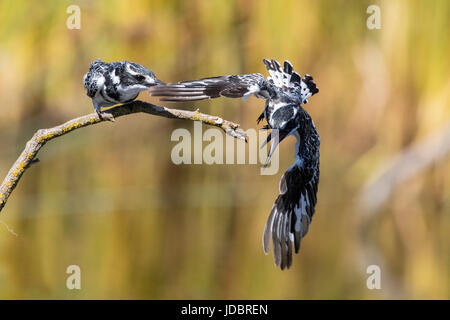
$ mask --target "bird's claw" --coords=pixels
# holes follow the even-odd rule
[[[110,113],[103,112],[99,112],[97,113],[100,119],[103,120],[114,122],[115,122],[115,120],[114,116]]]
[[[115,122],[115,118],[114,117],[111,113],[107,113],[103,112],[102,114],[101,112],[101,116],[103,120],[112,121],[110,122]]]

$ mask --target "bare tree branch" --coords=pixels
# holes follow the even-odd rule
[[[47,129],[41,129],[36,132],[31,139],[27,142],[26,147],[7,174],[0,187],[0,212],[4,207],[10,195],[17,185],[22,176],[32,163],[38,161],[36,157],[39,151],[48,141],[66,134],[80,128],[100,123],[112,118],[116,118],[135,113],[144,113],[169,118],[196,121],[200,121],[205,124],[215,126],[220,128],[227,134],[236,138],[246,140],[246,132],[238,127],[239,125],[216,116],[204,114],[197,111],[191,111],[171,109],[139,101],[135,101],[131,103],[114,107],[104,112],[107,115],[102,119],[95,113],[90,114],[73,119],[65,123],[55,127]]]

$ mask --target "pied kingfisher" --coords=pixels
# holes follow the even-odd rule
[[[98,59],[91,63],[89,71],[84,75],[84,85],[87,91],[87,95],[91,98],[96,112],[102,119],[101,107],[106,107],[118,104],[128,103],[134,100],[140,92],[146,90],[150,87],[159,84],[164,84],[155,75],[151,70],[141,65],[127,61],[107,63]]]
[[[258,124],[264,117],[268,124],[263,128],[272,130],[267,139],[266,143],[274,137],[269,154],[268,161],[279,143],[288,136],[293,135],[297,140],[295,147],[295,162],[282,176],[279,187],[280,193],[274,203],[264,231],[263,240],[264,252],[268,254],[271,238],[273,243],[274,256],[275,264],[283,269],[291,267],[293,248],[298,253],[302,239],[307,233],[316,206],[319,175],[319,156],[320,138],[311,117],[300,105],[308,103],[308,98],[315,94],[319,91],[310,75],[301,76],[293,70],[293,66],[289,61],[285,61],[282,69],[278,61],[263,59],[264,63],[270,74],[267,79],[259,73],[240,75],[229,75],[155,86],[149,89],[151,95],[162,97],[161,100],[174,102],[200,100],[221,97],[246,98],[253,94],[257,97],[266,100],[264,111],[257,120]]]

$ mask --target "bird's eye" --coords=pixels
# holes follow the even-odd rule
[[[146,78],[144,76],[140,75],[135,75],[135,79],[138,81],[142,81]]]

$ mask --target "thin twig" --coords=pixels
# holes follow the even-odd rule
[[[220,128],[227,134],[236,138],[246,140],[246,132],[238,127],[239,125],[216,116],[201,113],[197,111],[191,111],[171,109],[139,101],[135,101],[131,103],[111,108],[104,112],[109,116],[102,119],[95,113],[90,114],[76,118],[58,126],[51,128],[38,130],[27,143],[24,150],[11,168],[0,186],[0,211],[3,209],[9,197],[24,173],[33,163],[37,161],[36,157],[39,151],[48,141],[73,131],[77,129],[103,122],[112,117],[116,118],[135,113],[144,113],[169,118],[196,121],[200,121],[205,124],[215,126]]]

